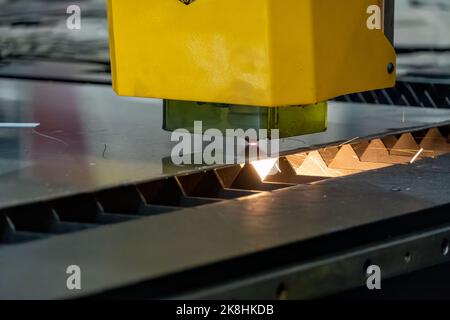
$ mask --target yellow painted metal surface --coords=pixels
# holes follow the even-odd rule
[[[302,105],[316,103],[344,94],[394,86],[396,75],[387,73],[387,65],[395,62],[395,51],[381,30],[369,30],[365,24],[369,16],[366,12],[369,5],[379,4],[378,0],[197,0],[186,6],[179,0],[108,0],[108,11],[113,83],[114,90],[121,95],[195,101],[265,106]]]

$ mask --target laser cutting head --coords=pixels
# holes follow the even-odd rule
[[[367,9],[381,6],[381,16],[383,1],[379,0],[206,0],[187,1],[181,0],[108,0],[108,7],[113,85],[116,92],[121,95],[256,106],[282,106],[315,104],[341,95],[393,86],[395,82],[395,51],[382,29],[369,29],[368,22],[371,12]]]

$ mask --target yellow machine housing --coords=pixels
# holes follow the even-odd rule
[[[395,64],[395,51],[382,30],[369,30],[366,24],[369,17],[366,9],[372,5],[379,5],[382,1],[372,0],[242,0],[108,0],[108,7],[113,86],[119,95],[257,106],[279,106],[312,104],[345,94],[389,87],[395,84],[395,72],[388,73],[388,64]]]

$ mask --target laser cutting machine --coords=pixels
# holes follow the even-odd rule
[[[80,298],[207,299],[422,298],[450,298],[450,196],[450,59],[444,42],[436,47],[435,36],[403,11],[399,25],[401,41],[396,42],[397,62],[393,46],[394,0],[107,0],[107,10],[104,0],[79,0],[82,11],[81,31],[66,29],[66,10],[73,0],[3,0],[0,9],[0,299],[76,299]],[[172,159],[171,131],[180,128],[192,129],[194,121],[203,121],[202,129],[280,129],[279,157],[257,161],[238,160],[235,165],[175,165]],[[404,2],[428,22],[450,14],[446,0]],[[367,290],[368,268],[380,266],[382,291]],[[70,290],[67,284],[72,266],[81,270],[81,290]],[[407,30],[412,23],[419,34],[428,35],[426,43]]]

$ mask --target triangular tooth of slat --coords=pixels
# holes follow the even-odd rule
[[[286,157],[281,157],[278,162],[278,167],[281,174],[287,176],[296,176],[296,172],[295,169]]]
[[[264,181],[267,182],[294,183],[300,181],[299,177],[289,161],[288,161],[286,157],[281,157],[278,161],[278,170],[276,174],[267,176]]]
[[[233,182],[232,187],[238,189],[246,189],[248,186],[255,185],[261,182],[261,178],[258,173],[254,166],[250,164],[246,164],[242,169],[236,178]]]
[[[332,169],[328,167],[322,157],[318,151],[309,152],[307,157],[300,167],[296,171],[298,175],[310,176],[327,177],[337,177],[359,173],[359,171],[354,170],[336,169]]]
[[[308,153],[300,153],[298,154],[297,154],[286,156],[287,161],[290,163],[291,167],[295,170],[297,170],[307,158],[308,157]]]
[[[335,176],[330,172],[325,162],[318,151],[313,151],[309,152],[306,158],[297,169],[296,172],[299,175],[314,176],[331,177]]]
[[[220,180],[225,187],[228,188],[233,184],[233,182],[239,174],[242,169],[243,168],[239,165],[235,165],[235,166],[228,167],[220,169],[217,169],[216,172]]]
[[[381,139],[383,143],[389,151],[392,149],[397,142],[399,140],[394,136],[388,136],[381,138]]]
[[[380,169],[391,165],[390,164],[366,162],[362,162],[351,145],[343,145],[340,149],[334,160],[330,163],[329,167],[335,169],[341,169],[362,171]]]
[[[409,162],[412,159],[409,157],[390,155],[389,151],[381,139],[377,138],[379,139],[374,139],[370,142],[369,146],[360,158],[364,162],[384,163],[391,164],[400,164]]]
[[[424,149],[423,154],[425,156],[434,156],[444,154],[450,152],[450,144],[447,143],[447,139],[443,136],[438,128],[431,128],[426,134],[422,140],[419,147]]]
[[[411,157],[411,158],[415,156],[420,149],[420,148],[417,144],[411,133],[406,133],[401,135],[401,136],[390,151],[390,155],[395,155]]]
[[[327,165],[329,165],[333,160],[336,156],[339,151],[339,148],[337,147],[328,147],[330,148],[326,148],[319,150],[319,152],[322,158]]]
[[[368,147],[365,151],[360,157],[361,161],[379,162],[383,162],[389,157],[389,153],[388,150],[384,144],[381,139],[375,139],[370,142]]]
[[[361,157],[367,149],[368,148],[370,144],[368,140],[364,140],[357,143],[351,145],[356,154],[360,159]]]

